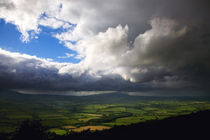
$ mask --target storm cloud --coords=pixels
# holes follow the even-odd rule
[[[81,60],[78,64],[66,63],[60,63],[50,60],[24,54],[11,52],[0,49],[0,88],[24,90],[64,91],[69,90],[85,91],[86,90],[109,90],[132,91],[180,91],[178,90],[188,91],[197,90],[201,92],[209,92],[210,78],[210,18],[208,13],[210,13],[210,2],[207,0],[146,0],[119,0],[111,1],[87,0],[85,1],[81,0],[41,1],[37,0],[19,1],[8,1],[0,0],[0,17],[6,21],[15,25],[22,34],[21,40],[24,42],[30,41],[34,36],[38,36],[41,31],[40,26],[52,27],[53,29],[60,28],[66,29],[61,33],[57,33],[52,36],[56,38],[68,48],[77,52],[77,56],[71,56]],[[27,9],[25,5],[31,5]],[[43,13],[47,16],[42,17]]]

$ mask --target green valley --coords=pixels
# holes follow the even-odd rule
[[[115,93],[87,96],[69,96],[47,95],[30,95],[20,94],[15,92],[11,92],[1,91],[0,96],[0,132],[7,133],[13,132],[17,128],[21,122],[25,120],[36,119],[41,120],[42,125],[48,128],[48,131],[53,132],[60,135],[66,134],[68,132],[74,131],[76,132],[88,129],[93,130],[91,131],[98,130],[108,129],[117,125],[127,125],[147,121],[167,118],[168,117],[189,114],[193,112],[210,109],[210,100],[205,97],[163,97],[141,96],[131,96],[124,94],[119,93]]]

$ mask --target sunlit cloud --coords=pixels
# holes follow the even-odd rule
[[[115,90],[144,91],[166,89],[190,89],[195,88],[207,91],[210,78],[210,58],[208,53],[210,49],[209,26],[209,19],[206,12],[209,12],[209,2],[192,0],[191,5],[187,5],[188,0],[179,0],[175,2],[171,0],[153,0],[149,1],[137,0],[118,0],[114,1],[82,0],[48,0],[44,2],[40,0],[0,0],[0,18],[6,22],[15,25],[17,29],[21,34],[20,37],[23,43],[31,42],[35,37],[38,41],[39,36],[42,32],[42,27],[49,28],[54,30],[50,37],[57,39],[59,43],[74,53],[68,52],[56,57],[59,59],[67,59],[71,58],[79,60],[76,64],[69,62],[63,63],[26,54],[19,52],[10,52],[0,48],[0,81],[2,88],[15,89],[42,90],[47,91],[50,89],[67,91],[72,90]],[[161,5],[155,4],[159,2],[163,3]],[[173,7],[179,7],[179,12],[177,12],[177,8]]]

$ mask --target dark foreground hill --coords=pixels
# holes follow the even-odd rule
[[[56,138],[63,139],[94,139],[99,140],[104,139],[108,140],[112,139],[114,140],[118,139],[139,140],[146,140],[150,139],[159,140],[165,139],[170,140],[174,139],[177,140],[181,140],[183,139],[188,140],[192,139],[203,140],[209,140],[210,138],[210,111],[203,111],[201,112],[195,113],[188,115],[181,116],[168,118],[163,120],[159,120],[151,121],[143,123],[135,124],[127,126],[121,126],[115,127],[112,129],[100,132],[91,133],[87,133],[82,135],[73,135],[58,137]]]
[[[140,123],[127,126],[118,126],[108,130],[94,132],[87,131],[80,133],[72,133],[67,135],[61,136],[56,135],[52,133],[49,134],[43,133],[44,129],[37,121],[33,122],[29,122],[22,125],[20,129],[16,131],[15,135],[11,136],[14,139],[21,140],[28,139],[32,140],[45,139],[68,140],[88,140],[86,139],[95,140],[118,140],[122,139],[135,140],[149,140],[147,139],[161,140],[165,139],[170,140],[181,140],[183,139],[188,140],[192,139],[203,140],[210,140],[210,111],[203,111],[201,112],[195,113],[188,115],[181,116],[168,118],[163,120],[159,120],[149,121],[144,123]],[[2,135],[0,138],[1,140],[6,139],[7,136]]]

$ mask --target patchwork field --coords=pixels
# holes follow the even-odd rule
[[[68,96],[59,96],[37,95],[23,95],[16,93],[0,93],[0,132],[10,133],[14,131],[22,121],[29,119],[40,119],[43,125],[47,127],[50,132],[54,132],[57,134],[62,135],[72,131],[77,132],[89,129],[92,131],[99,130],[108,129],[116,125],[127,125],[135,123],[142,122],[150,120],[167,118],[167,117],[187,114],[198,111],[210,109],[210,101],[205,97],[178,97],[174,98],[166,97],[152,97],[132,96],[121,94],[109,94],[89,96],[80,97]]]

